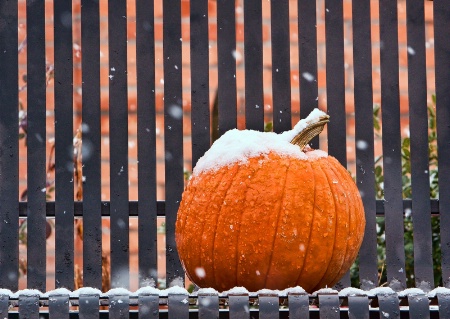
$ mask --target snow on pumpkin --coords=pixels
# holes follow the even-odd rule
[[[219,291],[225,291],[239,285],[253,292],[263,289],[282,290],[291,287],[301,286],[308,292],[332,286],[343,276],[355,259],[363,238],[365,221],[362,203],[357,187],[346,169],[334,158],[319,150],[313,150],[306,145],[313,137],[321,132],[329,117],[316,108],[306,119],[300,121],[292,130],[281,134],[250,131],[231,130],[218,139],[198,162],[182,197],[176,223],[176,239],[179,256],[189,278],[200,287],[211,287]]]

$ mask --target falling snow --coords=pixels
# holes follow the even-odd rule
[[[314,74],[313,76],[311,73],[307,72],[303,72],[302,75],[303,78],[309,82],[311,82],[315,80]]]

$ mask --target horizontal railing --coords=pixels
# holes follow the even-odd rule
[[[139,217],[139,201],[129,201],[129,217]],[[430,199],[430,209],[429,211],[431,215],[439,215],[440,212],[439,207],[439,199]],[[102,201],[100,205],[101,213],[102,216],[106,217],[110,216],[110,201]],[[383,200],[376,200],[376,216],[384,216],[385,212],[385,207],[384,209],[385,201]],[[83,217],[83,202],[74,202],[74,217]],[[46,202],[46,213],[47,217],[55,217],[55,202]],[[157,208],[157,217],[165,217],[165,201],[157,201],[156,210]],[[411,212],[412,208],[412,199],[403,199],[403,212]],[[20,202],[19,205],[20,213],[19,217],[27,217],[27,202]]]
[[[410,318],[448,318],[450,314],[450,295],[443,293],[438,293],[431,297],[424,294],[397,295],[397,293],[372,296],[358,295],[340,296],[336,293],[328,294],[321,294],[314,296],[306,294],[290,293],[284,296],[269,293],[229,295],[207,294],[192,295],[180,294],[169,294],[163,297],[157,294],[141,293],[137,295],[117,294],[106,295],[92,294],[82,294],[76,297],[72,297],[68,294],[63,294],[43,296],[29,294],[11,297],[0,295],[0,310],[4,314],[9,311],[9,317],[13,318],[18,315],[23,318],[39,314],[42,318],[60,318],[68,317],[70,312],[70,318],[99,317],[98,313],[105,315],[103,308],[108,307],[109,313],[109,318],[175,318],[179,319],[196,317],[207,318],[314,318],[320,317],[327,318],[370,318],[379,316],[383,318],[402,318],[409,315]]]

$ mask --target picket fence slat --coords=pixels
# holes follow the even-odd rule
[[[83,0],[81,10],[81,27],[82,84],[82,145],[81,149],[82,163],[82,173],[85,178],[83,186],[83,285],[101,289],[102,255],[101,202],[101,128],[100,121],[101,117],[100,102],[100,57],[98,53],[100,49],[100,36],[99,5],[97,1]]]
[[[29,287],[44,291],[46,287],[46,230],[47,226],[45,205],[47,192],[46,173],[46,77],[47,70],[45,54],[45,12],[45,3],[28,1],[27,10],[34,13],[27,16],[27,71],[26,76],[27,84],[27,100],[33,102],[28,104],[27,113],[27,134],[26,138],[27,148],[27,186],[26,193],[27,203],[27,283]]]

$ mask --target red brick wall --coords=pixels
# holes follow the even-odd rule
[[[136,25],[134,1],[128,0],[128,70],[129,92],[129,158],[130,200],[137,200],[136,99],[136,66],[135,35]],[[108,131],[108,82],[109,68],[108,64],[107,15],[107,0],[100,0],[101,48],[101,77],[102,93],[101,98],[102,120],[102,199],[109,200],[109,167],[108,160],[109,148]],[[162,0],[155,0],[156,76],[156,105],[157,113],[158,199],[164,199],[163,100],[164,79],[162,65]],[[348,112],[348,148],[349,168],[354,169],[353,71],[352,62],[352,4],[350,0],[344,0],[344,21],[346,80],[346,108]],[[189,0],[181,0],[182,4],[183,106],[185,114],[184,129],[185,168],[191,171],[190,115],[189,26]],[[400,104],[402,115],[403,134],[407,133],[408,120],[406,18],[406,1],[398,0],[400,64]],[[81,98],[80,5],[80,0],[73,0],[74,51],[74,133],[80,125]],[[243,0],[236,0],[237,31],[237,80],[239,117],[238,128],[244,128],[244,94],[243,7]],[[266,120],[271,121],[271,72],[270,1],[263,0],[264,82],[265,109],[267,113]],[[299,88],[296,1],[291,1],[290,15],[292,108],[294,115],[294,121],[298,121],[299,107]],[[319,106],[326,110],[325,65],[325,49],[324,0],[317,0],[318,6],[317,17]],[[375,103],[380,103],[380,69],[378,1],[372,0],[373,82]],[[216,1],[209,0],[210,32],[210,84],[212,101],[217,85],[217,42]],[[429,95],[434,92],[434,55],[432,2],[425,1],[428,85]],[[52,1],[46,0],[46,27],[47,61],[53,62],[53,12]],[[49,82],[47,98],[47,141],[53,137],[53,83]],[[21,141],[20,156],[20,186],[22,192],[26,187],[26,149]],[[19,42],[25,38],[26,0],[19,0]],[[137,251],[136,247],[131,247],[132,277],[137,279],[136,272]],[[20,64],[19,69],[20,76],[26,73],[26,50],[19,55]],[[21,101],[26,108],[26,90],[20,93]],[[132,236],[135,236],[137,222],[131,222]],[[162,243],[160,254],[162,263],[164,259],[164,246]],[[49,244],[48,253],[52,258],[53,246]],[[54,270],[51,261],[49,267],[49,276]],[[380,145],[376,144],[376,153],[380,154]],[[50,276],[49,288],[55,286]],[[161,264],[160,276],[165,272]],[[135,289],[137,280],[131,280]],[[105,234],[105,242],[110,241]],[[25,257],[25,249],[20,255]],[[50,141],[47,146],[50,150]]]

